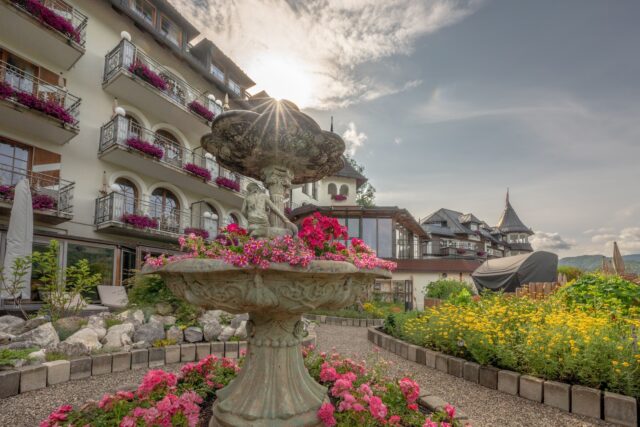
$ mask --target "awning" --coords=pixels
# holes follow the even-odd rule
[[[537,282],[555,282],[557,278],[557,272],[558,256],[552,253],[543,251],[537,251],[532,253],[487,260],[472,273],[472,277],[479,290],[488,289],[496,291],[515,292],[516,288],[528,283]]]

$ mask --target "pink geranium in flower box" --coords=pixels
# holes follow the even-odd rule
[[[194,100],[188,104],[189,109],[195,113],[206,119],[207,121],[211,121],[213,120],[215,116],[213,112],[208,109],[203,105],[197,101]]]
[[[151,228],[156,229],[159,225],[157,220],[149,217],[145,215],[129,214],[125,214],[121,217],[121,221],[124,223],[140,229],[147,229]]]
[[[0,185],[0,198],[4,200],[13,200],[15,187],[6,185]]]
[[[131,137],[126,140],[126,145],[136,150],[155,158],[160,159],[163,157],[164,153],[162,149],[137,137]]]
[[[184,234],[189,235],[193,234],[194,235],[198,237],[202,237],[204,239],[208,239],[210,235],[208,231],[203,229],[192,227],[188,227],[184,229]]]
[[[334,201],[343,201],[347,200],[347,196],[345,195],[339,194],[335,194],[331,196]]]
[[[52,197],[48,195],[44,194],[37,194],[32,197],[32,205],[33,209],[39,210],[50,209],[55,209],[56,205],[56,200]]]
[[[75,41],[75,42],[80,43],[80,33],[69,20],[58,14],[38,0],[13,0],[14,3],[24,4],[24,7],[35,17],[45,24],[49,26]]]
[[[239,192],[240,190],[240,186],[239,182],[225,177],[221,176],[217,177],[215,181],[217,185],[223,187]]]
[[[187,163],[184,167],[185,170],[193,175],[200,177],[207,181],[210,181],[212,177],[211,172],[207,169],[199,166],[193,163]]]
[[[168,87],[167,82],[159,75],[153,71],[144,63],[142,61],[136,60],[136,62],[129,67],[129,71],[138,76],[153,86],[160,90],[165,91]]]

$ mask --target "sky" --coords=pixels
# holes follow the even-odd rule
[[[509,187],[511,203],[525,224],[534,229],[533,246],[565,256],[610,253],[614,239],[624,254],[640,253],[640,60],[638,53],[640,4],[637,0],[539,0],[533,1],[483,0],[169,0],[207,36],[219,46],[258,84],[252,91],[266,90],[271,96],[293,100],[327,129],[333,115],[336,133],[343,135],[349,153],[365,168],[365,173],[377,190],[377,205],[405,207],[419,219],[442,207],[471,213],[494,226],[504,208],[505,191]]]

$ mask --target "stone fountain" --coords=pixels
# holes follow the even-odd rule
[[[220,309],[237,314],[249,312],[247,355],[241,372],[228,386],[218,391],[210,426],[321,426],[316,414],[322,403],[328,399],[326,388],[313,380],[304,366],[301,349],[304,331],[301,315],[315,309],[337,309],[353,304],[376,278],[389,277],[390,273],[383,270],[361,270],[347,262],[314,260],[306,267],[273,264],[268,270],[254,267],[239,268],[216,259],[184,259],[164,266],[154,272],[162,276],[173,293],[191,303],[207,309]],[[212,132],[202,138],[202,146],[214,155],[221,165],[231,170],[262,182],[268,191],[268,196],[259,184],[250,185],[243,208],[251,237],[264,238],[295,233],[296,228],[283,213],[285,195],[292,185],[316,181],[341,169],[345,144],[338,135],[320,129],[313,119],[302,113],[292,102],[263,99],[251,110],[224,112],[212,122]]]

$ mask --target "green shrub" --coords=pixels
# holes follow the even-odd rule
[[[157,348],[164,347],[177,344],[175,343],[177,342],[173,339],[160,339],[162,340],[157,340],[153,342],[153,347]]]
[[[558,274],[564,274],[567,279],[567,281],[571,281],[576,279],[580,277],[583,273],[583,271],[576,267],[570,266],[558,266],[557,270]]]
[[[28,355],[33,352],[38,350],[38,348],[27,348],[25,349],[4,349],[0,350],[0,366],[13,366],[13,364],[19,360],[24,359],[28,359]]]
[[[567,304],[572,305],[578,305],[597,310],[601,309],[620,310],[626,313],[632,308],[637,309],[640,305],[640,286],[634,283],[624,279],[619,276],[605,275],[598,273],[589,273],[581,276],[576,280],[561,288],[559,296],[564,297]]]
[[[59,360],[68,360],[69,356],[64,353],[60,352],[52,351],[48,351],[45,353],[45,357],[47,362]]]
[[[445,279],[441,279],[430,283],[425,288],[425,296],[431,298],[436,298],[444,300],[448,299],[453,295],[459,294],[463,290],[470,290],[471,286],[469,283],[461,281]]]
[[[123,320],[119,319],[115,317],[107,317],[109,318],[105,318],[105,326],[107,330],[113,326],[115,326],[123,323]]]

